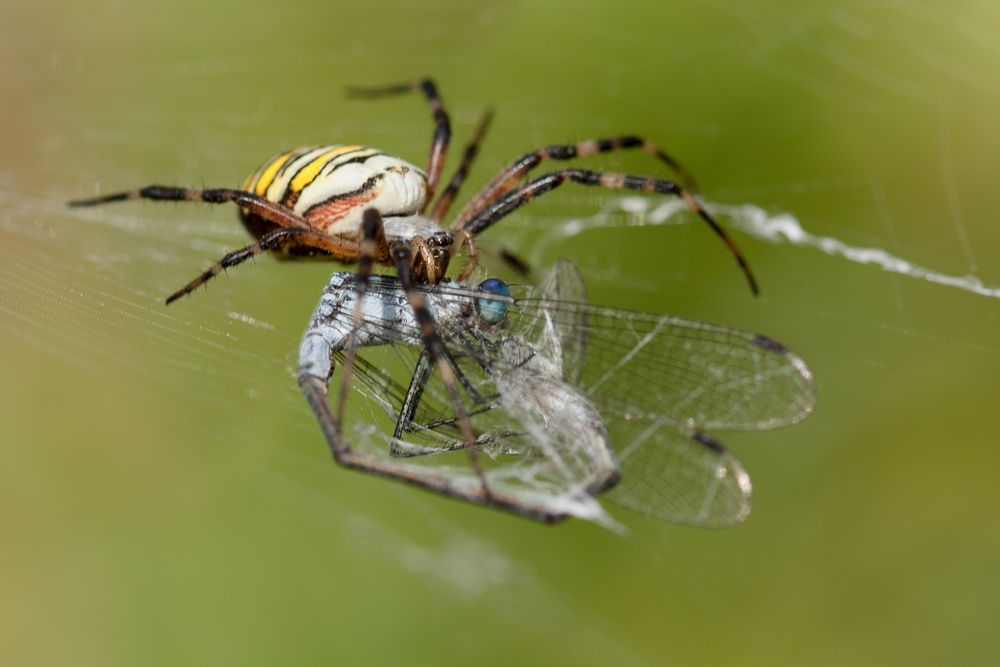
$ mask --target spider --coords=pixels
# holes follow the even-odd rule
[[[430,207],[439,186],[451,137],[451,122],[432,79],[425,78],[398,84],[347,89],[350,96],[374,97],[420,91],[430,106],[435,127],[426,170],[373,148],[356,145],[307,146],[285,151],[268,159],[236,189],[194,189],[156,185],[68,202],[73,208],[137,199],[237,204],[242,223],[255,241],[226,255],[165,300],[168,305],[195,290],[226,269],[269,250],[285,258],[318,255],[358,266],[358,296],[351,341],[361,325],[361,304],[374,263],[394,267],[418,323],[429,360],[450,393],[472,463],[478,472],[474,434],[461,403],[458,389],[462,379],[441,340],[419,286],[438,285],[446,276],[451,260],[465,250],[465,262],[456,279],[463,282],[478,264],[477,238],[482,232],[539,196],[569,182],[600,188],[676,195],[725,243],[756,295],[757,284],[741,251],[694,196],[694,182],[683,167],[655,144],[639,136],[625,135],[535,149],[514,160],[472,197],[446,228],[442,224],[472,165],[493,116],[489,111],[483,114],[453,176]],[[546,160],[564,161],[613,151],[640,148],[670,168],[681,183],[656,177],[566,167],[526,180],[530,173]],[[355,345],[347,344],[337,417],[331,413],[324,398],[330,378],[300,377],[300,383],[325,432],[335,460],[350,467],[363,467],[350,462],[350,449],[335,426],[342,422]],[[480,471],[483,486],[482,501],[489,505],[490,493]]]

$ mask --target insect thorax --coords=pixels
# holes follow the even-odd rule
[[[357,347],[370,347],[400,342],[409,345],[421,345],[420,327],[415,314],[398,282],[390,277],[375,275],[370,277],[370,285],[361,302],[361,328],[354,330],[354,314],[358,296],[357,275],[351,272],[335,272],[323,291],[320,302],[311,318],[300,347],[299,372],[327,379],[331,370],[331,355],[344,349],[353,330]],[[472,297],[461,298],[454,294],[427,292],[425,297],[428,308],[437,322],[445,328],[455,326],[455,321],[473,314]]]
[[[369,207],[377,208],[384,216],[408,216],[421,211],[427,197],[427,176],[422,170],[404,160],[387,155],[373,148],[354,145],[302,146],[274,156],[259,167],[243,184],[243,188],[289,208],[313,225],[331,235],[355,238],[359,233],[363,210]],[[256,237],[273,228],[273,224],[243,210],[240,217],[250,233]]]

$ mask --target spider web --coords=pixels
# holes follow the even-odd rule
[[[949,557],[971,549],[971,533],[986,533],[995,499],[981,489],[992,483],[995,381],[1000,369],[997,304],[1000,258],[995,128],[1000,90],[995,7],[974,1],[962,10],[890,3],[774,11],[731,3],[711,3],[713,37],[651,34],[637,40],[635,26],[593,21],[572,32],[596,46],[579,55],[577,79],[592,94],[566,117],[563,90],[545,99],[542,85],[514,101],[534,62],[561,62],[566,45],[535,33],[530,61],[505,62],[518,76],[497,77],[495,90],[446,94],[459,131],[469,131],[482,100],[494,95],[505,127],[471,178],[478,185],[515,150],[568,138],[583,138],[641,127],[688,140],[680,156],[695,154],[704,199],[745,251],[762,284],[762,298],[751,300],[725,252],[676,201],[562,189],[490,231],[483,243],[513,248],[542,270],[563,255],[583,266],[592,302],[672,313],[761,331],[793,346],[816,370],[820,391],[817,415],[791,430],[726,439],[755,475],[767,476],[756,511],[768,555],[788,546],[804,524],[835,524],[821,536],[833,555],[864,529],[901,534],[900,544],[872,541],[843,559],[865,560],[864,580],[910,590],[913,581],[896,579],[905,568],[941,573],[942,587],[965,591],[954,572],[979,570],[895,557],[923,549],[929,538],[904,532],[948,533]],[[177,423],[176,442],[154,441],[175,459],[210,454],[222,468],[249,460],[267,494],[321,518],[338,540],[372,561],[425,577],[434,591],[463,602],[488,599],[511,617],[522,611],[524,590],[535,607],[529,632],[545,641],[570,625],[589,638],[571,647],[583,659],[639,663],[642,649],[551,585],[544,568],[486,532],[505,524],[450,508],[435,499],[335,470],[322,454],[322,438],[293,381],[299,337],[333,265],[283,264],[262,258],[168,309],[161,300],[209,263],[247,240],[231,210],[141,203],[70,213],[63,202],[98,182],[105,190],[179,176],[180,184],[198,185],[202,174],[233,174],[233,165],[249,165],[278,146],[248,145],[264,125],[303,124],[300,108],[275,122],[276,100],[249,106],[208,96],[196,118],[164,126],[159,108],[88,114],[76,124],[36,103],[36,86],[14,66],[5,73],[19,116],[41,118],[35,135],[21,121],[7,125],[10,145],[0,159],[0,327],[6,376],[1,413],[8,506],[43,513],[28,502],[17,451],[85,452],[107,466],[134,456],[150,433]],[[629,116],[627,106],[645,85],[622,64],[636,43],[655,43],[657,57],[686,73],[671,97],[691,97],[692,80],[715,81],[720,69],[745,63],[754,76],[717,84],[727,94],[702,119],[698,105]],[[741,572],[713,550],[719,542],[635,520],[635,562],[672,580],[686,602],[731,630],[727,597],[682,593],[692,571],[660,567],[663,552],[688,539],[705,547],[694,560],[723,565],[710,575],[728,587]],[[411,100],[379,110],[336,109],[363,117],[354,125],[318,126],[335,141],[364,140],[419,160],[428,126]],[[159,80],[185,91],[191,81],[258,75],[251,64],[194,54],[161,70]],[[86,66],[76,55],[52,52],[30,62],[40,86],[113,68],[119,57]],[[147,426],[138,415],[121,439],[102,447],[96,423],[131,419],[109,396],[168,415]],[[494,49],[504,26],[523,45],[533,22],[511,25],[501,10],[482,11]],[[753,622],[732,642],[752,653],[773,651]],[[608,156],[597,164],[644,173],[650,163],[630,156]],[[918,584],[908,606],[872,607],[905,618],[924,604]],[[310,59],[297,52],[274,59],[281,76]],[[66,413],[65,442],[39,440]],[[361,41],[348,46],[371,60],[383,43]],[[399,62],[386,62],[369,79],[399,75]],[[71,504],[95,491],[68,487],[61,502]],[[397,515],[420,518],[420,531],[393,523]],[[410,37],[404,43],[431,52],[441,44]],[[343,61],[326,53],[317,60],[330,70]],[[880,565],[879,546],[893,554],[892,567]],[[451,72],[443,59],[421,69]],[[954,610],[959,602],[935,600],[934,607]],[[131,86],[149,78],[144,71],[126,79]],[[585,101],[608,99],[607,108],[593,109]],[[335,91],[308,101],[327,105]],[[967,588],[980,593],[994,578]],[[59,550],[46,542],[37,553]]]
[[[810,233],[795,216],[789,213],[772,214],[755,204],[709,206],[711,213],[751,237],[773,244],[785,244],[815,249],[829,255],[860,264],[876,266],[882,270],[992,298],[1000,298],[1000,285],[987,285],[975,274],[976,264],[962,226],[956,228],[959,242],[966,251],[970,270],[964,275],[952,275],[920,265],[881,248],[854,246],[834,237]],[[605,227],[639,226],[654,226],[694,222],[688,208],[679,200],[656,201],[640,197],[625,197],[612,202],[592,217],[570,220],[551,228],[534,247],[531,256],[536,261],[544,257],[544,253],[564,240],[593,229]]]

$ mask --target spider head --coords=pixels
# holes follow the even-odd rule
[[[454,241],[453,235],[448,231],[442,230],[434,233],[427,237],[426,242],[433,249],[440,249],[450,255],[451,246],[453,245]]]

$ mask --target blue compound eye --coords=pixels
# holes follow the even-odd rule
[[[485,297],[480,297],[475,300],[475,309],[482,320],[490,324],[496,324],[504,320],[509,304],[504,300],[498,300]],[[506,297],[510,296],[509,286],[504,282],[494,277],[481,282],[477,290],[485,294]]]

